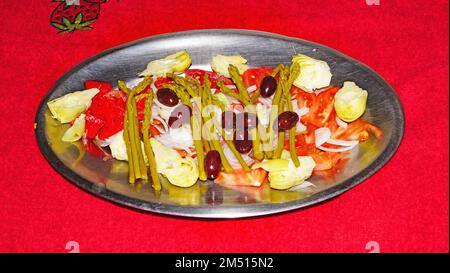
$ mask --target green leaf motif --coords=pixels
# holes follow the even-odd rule
[[[66,26],[56,23],[52,22],[51,25],[56,28],[60,30],[66,30],[67,28]]]
[[[91,19],[93,20],[89,20],[82,23],[77,26],[83,27],[87,26],[96,21],[96,19]]]
[[[71,28],[72,27],[72,23],[69,21],[71,20],[69,20],[65,17],[63,17],[62,20],[65,26],[68,26],[66,27]]]
[[[74,23],[76,25],[80,24],[82,22],[83,16],[82,12],[80,12],[76,17]]]
[[[78,26],[78,28],[76,29],[83,30],[89,30],[93,28],[90,26]]]

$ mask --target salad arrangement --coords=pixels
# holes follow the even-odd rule
[[[62,136],[63,141],[72,142],[81,140],[87,151],[106,160],[121,160],[129,162],[129,182],[151,179],[153,188],[157,191],[161,190],[160,175],[164,176],[171,184],[181,187],[189,187],[200,181],[209,179],[226,186],[247,186],[258,187],[267,181],[272,189],[285,190],[301,185],[312,175],[324,171],[337,172],[341,163],[359,143],[368,140],[370,133],[379,139],[383,138],[381,130],[361,118],[365,111],[368,93],[353,82],[346,82],[341,86],[330,86],[332,75],[328,63],[300,54],[293,55],[291,65],[279,64],[275,68],[265,67],[250,68],[245,58],[239,55],[233,56],[215,55],[211,61],[212,71],[189,69],[193,61],[186,50],[169,55],[162,59],[151,61],[140,75],[140,81],[135,84],[119,80],[116,88],[108,83],[96,81],[85,81],[85,90],[72,92],[48,102],[48,107],[53,117],[63,124],[71,125]]]

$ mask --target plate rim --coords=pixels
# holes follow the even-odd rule
[[[296,210],[321,203],[340,195],[363,182],[383,167],[394,155],[401,144],[405,128],[405,113],[399,97],[390,84],[374,70],[364,63],[353,58],[329,46],[303,39],[270,32],[256,30],[227,28],[216,29],[199,29],[166,33],[145,37],[112,47],[85,59],[65,72],[53,85],[40,102],[35,117],[35,135],[37,143],[44,157],[57,172],[67,180],[87,192],[103,199],[125,207],[147,212],[180,217],[218,219],[253,217],[263,216]],[[394,117],[394,129],[390,140],[385,149],[372,163],[355,175],[334,186],[305,198],[278,204],[267,204],[261,203],[248,205],[244,207],[233,207],[233,214],[229,213],[227,206],[220,206],[200,207],[153,203],[123,195],[112,191],[82,177],[70,169],[58,158],[49,145],[45,136],[45,126],[38,126],[45,123],[44,111],[48,99],[60,84],[80,68],[102,57],[119,50],[145,42],[177,36],[201,34],[213,32],[222,34],[235,34],[250,35],[290,41],[305,44],[328,51],[353,63],[373,75],[377,81],[385,85],[390,92],[391,98],[400,115]]]

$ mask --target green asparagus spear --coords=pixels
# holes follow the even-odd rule
[[[281,155],[284,148],[285,132],[280,130],[278,132],[278,137],[277,146],[273,155],[273,159],[277,159],[280,158]],[[278,108],[280,112],[283,112],[284,110],[285,102],[285,98],[283,97],[280,101],[279,106]]]
[[[279,107],[281,96],[282,98],[283,92],[283,83],[286,79],[287,76],[285,72],[284,65],[281,65],[279,69],[280,71],[280,75],[277,86],[272,103],[271,110],[269,116],[269,125],[267,129],[268,131],[268,143],[269,147],[272,147],[274,139],[274,129],[273,131],[274,124],[277,118],[280,111]]]
[[[151,115],[151,106],[153,99],[153,92],[148,92],[146,99],[145,105],[144,116],[144,120],[143,124],[142,131],[144,146],[145,153],[147,157],[151,176],[152,177],[153,187],[156,191],[161,191],[161,185],[156,167],[156,163],[149,136],[149,131]]]
[[[137,123],[136,103],[134,97],[136,90],[130,90],[126,88],[121,89],[129,91],[126,106],[124,129],[125,127],[124,133],[124,140],[127,146],[127,153],[129,156],[128,160],[130,168],[129,181],[130,183],[134,183],[136,179],[148,179],[145,163],[143,156],[142,151]]]
[[[219,152],[221,158],[222,164],[226,172],[232,172],[233,170],[232,166],[230,164],[224,154],[216,132],[214,126],[209,127],[209,134],[213,148]],[[207,74],[205,74],[204,78],[203,95],[207,104],[208,105],[212,105],[212,98],[210,88],[211,84],[209,80],[209,78]],[[215,118],[215,113],[210,113],[206,118],[208,124],[209,124],[211,119],[214,120]]]
[[[232,94],[225,88],[219,85],[224,93],[232,96],[238,99],[246,108],[249,113],[256,114],[256,110],[248,93],[247,89],[237,68],[233,65],[229,65],[228,70],[230,74],[232,80],[236,86],[239,92],[237,96]],[[258,128],[250,128],[249,133],[252,139],[252,143],[253,155],[258,161],[264,159],[264,154],[261,150],[261,145],[258,133]]]
[[[251,100],[246,87],[243,81],[238,69],[234,66],[230,64],[228,68],[228,70],[232,80],[236,86],[239,92],[242,101],[246,101],[243,103],[247,105],[251,103]]]
[[[206,174],[204,166],[204,159],[205,155],[201,136],[202,128],[202,121],[201,114],[198,118],[196,117],[197,113],[194,109],[194,107],[190,100],[190,97],[187,92],[184,92],[184,90],[181,86],[169,84],[164,84],[163,87],[172,89],[177,95],[181,99],[182,103],[186,105],[191,108],[191,112],[192,114],[190,118],[190,123],[193,136],[193,140],[197,154],[199,175],[199,179],[203,181],[207,180]],[[198,106],[201,112],[201,100]]]
[[[289,73],[289,80],[285,82],[283,87],[288,111],[292,111],[293,109],[291,99],[290,90],[292,86],[293,83],[298,76],[300,72],[300,67],[298,63],[294,63],[291,67]],[[295,136],[296,128],[294,125],[294,127],[290,129],[289,140],[290,152],[291,158],[295,166],[298,167],[300,166],[300,163],[296,154],[295,145]]]

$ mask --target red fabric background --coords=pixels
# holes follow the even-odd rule
[[[448,55],[448,0],[422,1],[381,0],[380,6],[368,6],[364,0],[282,1],[265,0],[251,1],[213,1],[111,0],[102,5],[100,17],[92,29],[59,36],[49,24],[49,16],[56,4],[49,1],[31,1],[1,0],[0,5],[2,28],[0,35],[0,69],[2,93],[0,123],[1,140],[0,234],[0,252],[66,252],[65,243],[72,240],[80,243],[80,252],[232,252],[366,252],[365,246],[368,241],[378,241],[381,252],[440,252],[449,250],[448,117],[449,104]],[[314,207],[274,216],[243,220],[205,221],[146,214],[124,208],[95,197],[77,188],[55,172],[41,155],[34,138],[33,125],[35,112],[41,99],[63,73],[86,58],[113,46],[147,36],[175,31],[205,28],[242,28],[268,31],[307,39],[333,47],[371,66],[389,82],[400,96],[406,115],[406,132],[401,146],[391,161],[367,181],[336,199]]]

